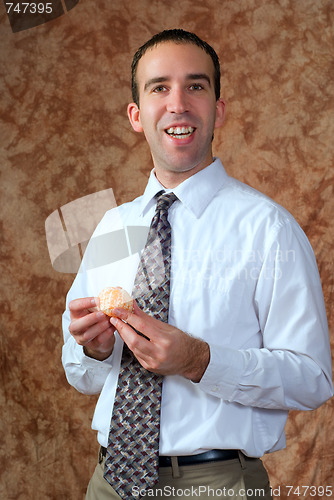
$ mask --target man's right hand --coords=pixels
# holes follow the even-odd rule
[[[84,353],[88,356],[101,361],[109,357],[112,353],[115,342],[115,337],[114,335],[115,329],[111,324],[108,317],[103,312],[98,310],[98,299],[93,297],[74,299],[69,304],[71,321],[69,328],[70,333],[74,338],[78,344],[84,347]]]

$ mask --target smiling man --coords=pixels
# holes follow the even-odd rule
[[[167,188],[175,187],[189,177],[212,163],[212,140],[214,128],[223,125],[225,103],[216,95],[215,84],[215,68],[212,60],[204,50],[193,44],[177,44],[173,42],[166,42],[146,52],[138,62],[135,78],[138,86],[139,100],[129,105],[128,110],[130,121],[135,131],[144,133],[150,148],[157,178]]]
[[[285,445],[284,429],[289,409],[311,410],[318,407],[333,394],[327,322],[318,271],[313,252],[304,233],[289,213],[264,195],[227,175],[219,159],[212,156],[213,131],[224,123],[225,103],[220,97],[220,73],[218,57],[213,49],[194,34],[181,30],[168,30],[156,35],[136,52],[132,66],[132,85],[133,101],[128,107],[128,115],[134,131],[145,134],[152,155],[153,167],[144,195],[107,213],[96,230],[94,237],[127,226],[151,226],[142,255],[127,256],[118,261],[93,267],[86,264],[96,247],[89,244],[80,270],[68,294],[63,321],[64,336],[63,363],[69,383],[85,394],[100,394],[92,425],[97,430],[100,447],[99,461],[87,490],[87,499],[134,498],[149,496],[154,498],[198,496],[203,499],[215,496],[242,499],[255,497],[271,498],[269,479],[260,459],[263,454],[282,449]],[[97,294],[105,286],[121,286],[131,291],[135,299],[133,312],[116,308],[111,319],[98,310]]]

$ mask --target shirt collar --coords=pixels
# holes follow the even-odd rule
[[[196,218],[199,218],[215,195],[223,186],[227,182],[228,176],[220,160],[216,157],[213,162],[209,166],[190,177],[180,184],[175,188],[171,190],[165,189],[155,176],[154,169],[151,171],[148,183],[141,199],[140,215],[144,215],[151,207],[155,205],[155,195],[162,190],[168,192],[172,191],[184,205],[187,208],[194,214]]]

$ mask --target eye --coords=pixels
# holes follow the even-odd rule
[[[203,86],[201,84],[195,83],[191,85],[190,85],[189,89],[192,90],[196,91],[203,90]]]
[[[161,85],[160,86],[154,87],[152,90],[153,93],[160,93],[165,91],[168,89],[165,86]]]

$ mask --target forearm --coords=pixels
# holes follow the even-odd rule
[[[68,382],[80,392],[87,394],[99,394],[110,371],[112,358],[108,352],[108,357],[104,357],[104,361],[99,360],[93,356],[87,356],[84,351],[84,347],[77,343],[69,331],[69,326],[71,321],[69,309],[66,309],[62,318],[63,333],[64,343],[62,351],[62,362]]]
[[[184,368],[181,375],[195,383],[200,382],[209,364],[210,358],[210,350],[209,345],[205,342],[199,339],[194,338],[189,336],[188,343],[187,353],[187,357]]]
[[[107,359],[112,354],[113,350],[113,349],[106,351],[103,352],[99,351],[89,348],[89,346],[84,346],[83,349],[84,354],[88,357],[99,361],[103,361]]]
[[[278,410],[288,410],[292,409],[305,410],[315,409],[323,403],[333,395],[333,387],[329,372],[308,356],[286,350],[250,349],[240,350],[223,347],[211,346],[211,361],[199,384],[202,390],[216,397],[232,402],[248,406]]]
[[[68,382],[71,385],[80,392],[86,394],[97,394],[101,391],[106,379],[110,372],[112,365],[112,355],[104,361],[96,360],[85,355],[83,348],[76,343],[73,338],[70,337],[64,344],[62,352],[62,362]]]

